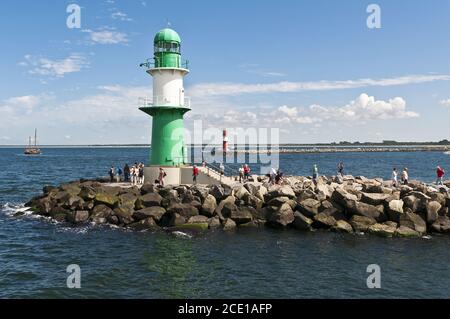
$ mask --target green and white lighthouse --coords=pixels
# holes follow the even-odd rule
[[[153,117],[150,164],[150,166],[164,167],[167,168],[184,166],[187,162],[187,152],[184,141],[184,123],[183,118],[184,114],[190,110],[190,100],[185,97],[183,82],[183,78],[189,73],[187,61],[182,61],[181,54],[181,39],[177,32],[169,28],[164,28],[155,35],[154,42],[154,57],[141,64],[153,78],[153,98],[140,98],[139,103],[139,109]]]

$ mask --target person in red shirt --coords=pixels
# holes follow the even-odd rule
[[[439,185],[443,185],[443,178],[445,174],[445,173],[444,169],[439,166],[437,166],[437,170],[436,171],[437,177],[436,184]]]
[[[193,184],[196,184],[197,182],[197,177],[199,173],[199,171],[198,167],[194,165],[193,168]]]

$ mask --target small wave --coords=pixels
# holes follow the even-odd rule
[[[174,231],[172,232],[171,233],[171,234],[177,237],[186,238],[187,238],[191,239],[193,236],[189,234],[185,233],[181,231]]]
[[[18,204],[8,203],[8,202],[1,206],[1,210],[5,215],[10,216],[15,216],[16,214],[27,215],[31,215],[32,213],[31,208],[29,207],[25,207],[24,203]]]

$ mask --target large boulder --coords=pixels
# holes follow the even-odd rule
[[[243,199],[243,197],[250,194],[248,190],[243,186],[242,185],[238,185],[233,189],[233,193],[235,197],[239,199]]]
[[[369,233],[380,236],[385,237],[393,237],[396,231],[396,227],[391,225],[378,223],[376,224],[369,226],[368,231]]]
[[[163,198],[160,194],[156,193],[146,193],[146,194],[139,197],[137,199],[135,203],[135,208],[139,210],[145,208],[145,207],[160,206],[163,199]]]
[[[431,201],[426,204],[426,220],[428,224],[432,224],[436,221],[439,216],[439,211],[441,210],[442,206],[439,202],[435,201]]]
[[[431,201],[435,201],[439,203],[442,206],[446,206],[446,200],[447,198],[445,194],[443,193],[438,192],[434,192],[430,194],[429,195],[431,199]]]
[[[202,203],[206,199],[209,194],[209,189],[205,186],[199,185],[195,185],[191,187],[191,191],[195,197],[196,196],[199,197]]]
[[[353,232],[353,228],[352,228],[351,224],[344,220],[337,220],[336,223],[331,229],[336,232],[351,233]]]
[[[353,228],[356,232],[366,232],[370,226],[375,224],[377,223],[375,219],[370,217],[355,215],[350,219],[350,223]]]
[[[334,207],[330,207],[320,212],[333,217],[336,221],[341,220],[345,220],[347,219],[345,215],[338,209]]]
[[[348,193],[348,192],[340,188],[336,188],[332,195],[331,200],[344,207],[351,207],[354,202],[358,201],[358,197],[356,195]]]
[[[427,232],[425,231],[427,230],[425,221],[419,215],[414,213],[407,212],[401,216],[399,222],[400,226],[404,226],[412,229],[422,234]]]
[[[76,182],[73,183],[63,184],[60,186],[60,189],[68,193],[73,196],[75,196],[79,195],[80,191],[81,191],[80,184]]]
[[[291,186],[287,185],[281,185],[283,186],[278,185],[274,185],[269,188],[268,192],[265,196],[265,198],[266,202],[267,202],[274,198],[279,197],[288,197],[293,199],[297,198]]]
[[[280,207],[279,208],[275,208],[275,210],[270,213],[267,219],[270,224],[278,226],[286,226],[294,221],[294,213],[291,207],[287,202]]]
[[[396,237],[405,237],[409,238],[416,237],[420,237],[420,233],[408,227],[402,226],[400,226],[400,227],[396,229],[395,234]]]
[[[113,210],[114,214],[114,215],[118,217],[120,223],[127,225],[133,223],[134,221],[133,217],[134,210],[128,207],[118,207]]]
[[[89,212],[87,211],[69,211],[66,215],[67,222],[68,221],[72,223],[77,224],[85,222],[89,219]]]
[[[208,228],[213,229],[218,228],[222,225],[221,224],[219,217],[211,217],[213,218],[208,218]]]
[[[383,206],[379,205],[380,206],[375,206],[361,202],[351,202],[349,209],[351,213],[362,216],[373,218],[378,221],[382,222],[386,220],[386,217],[383,210]]]
[[[379,193],[362,193],[361,201],[368,204],[376,206],[379,205],[383,205],[386,200],[391,197],[391,194]]]
[[[298,203],[298,208],[301,213],[306,216],[310,218],[312,218],[319,213],[319,209],[321,205],[321,202],[315,199],[309,198]]]
[[[125,193],[118,196],[117,208],[118,207],[126,207],[132,209],[134,209],[137,198],[137,195],[132,193]]]
[[[82,186],[80,191],[79,196],[86,201],[92,200],[95,199],[96,194],[96,190],[94,187],[87,185],[83,186]]]
[[[294,220],[292,224],[294,228],[304,231],[306,230],[310,230],[312,226],[313,222],[313,220],[305,216],[301,213],[297,211],[295,212],[294,213]]]
[[[204,198],[204,201],[201,208],[201,214],[206,216],[210,217],[214,216],[215,211],[217,207],[217,203],[216,199],[213,195],[209,194]]]
[[[165,214],[170,217],[169,222],[169,226],[177,226],[182,225],[186,223],[186,218],[177,213],[174,213],[170,214]]]
[[[426,199],[419,197],[415,196],[420,194],[425,195],[419,192],[411,192],[406,196],[402,198],[404,202],[404,206],[411,209],[413,213],[418,213],[426,210]],[[413,196],[413,193],[417,194]]]
[[[140,221],[133,223],[129,225],[130,228],[136,231],[151,230],[155,230],[159,229],[159,227],[156,223],[154,219],[152,217],[148,217],[148,218],[140,220]]]
[[[444,233],[450,233],[450,219],[446,216],[439,216],[435,222],[431,225],[431,229],[435,232]]]
[[[254,195],[248,194],[243,198],[244,203],[248,206],[250,206],[258,210],[260,210],[264,204],[264,201]]]
[[[91,213],[90,218],[94,223],[98,224],[102,224],[106,223],[107,220],[110,215],[113,214],[113,210],[109,207],[103,204],[99,204],[92,209]]]
[[[118,197],[116,195],[108,194],[110,193],[100,192],[102,193],[97,193],[95,197],[95,201],[96,205],[99,204],[104,204],[110,207],[113,207],[117,205],[118,201]]]
[[[236,223],[230,218],[228,218],[224,221],[223,226],[223,230],[227,231],[234,230],[236,227]]]
[[[203,223],[208,223],[208,217],[200,215],[196,215],[198,216],[193,216],[189,218],[187,222],[188,224]]]
[[[253,217],[251,207],[239,207],[238,209],[232,210],[229,217],[238,225],[244,224],[249,222],[252,221]]]
[[[403,200],[393,200],[389,202],[388,206],[387,213],[389,220],[397,222],[399,222],[400,218],[404,213],[403,208],[404,203]]]
[[[186,218],[188,218],[194,216],[199,215],[198,209],[195,207],[189,204],[177,204],[179,203],[171,205],[167,210],[167,213],[172,214],[176,213]]]
[[[162,216],[166,213],[166,211],[163,207],[155,206],[151,206],[153,207],[148,207],[134,212],[132,216],[133,216],[133,219],[140,221],[148,218],[151,217],[157,222],[161,220]]]
[[[313,219],[314,221],[313,226],[317,228],[328,228],[332,227],[336,225],[336,221],[334,217],[322,212],[315,215],[314,215]]]
[[[225,192],[224,188],[220,185],[212,185],[209,191],[209,195],[210,194],[216,198],[217,202],[220,202],[225,196]]]
[[[220,202],[217,206],[215,213],[219,215],[219,218],[223,219],[222,210],[224,206],[228,203],[235,203],[236,199],[234,196],[230,195],[221,201]]]

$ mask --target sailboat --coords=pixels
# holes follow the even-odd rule
[[[29,139],[29,143],[28,147],[25,148],[24,154],[29,155],[37,155],[42,154],[42,152],[37,146],[37,129],[35,129],[34,146],[32,144],[32,140],[30,135]]]

